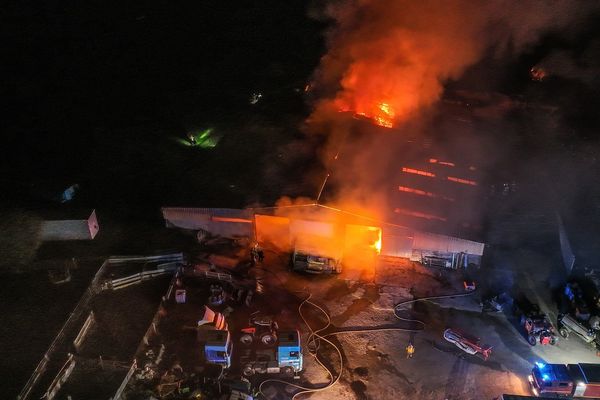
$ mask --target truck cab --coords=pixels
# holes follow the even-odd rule
[[[220,365],[228,369],[231,365],[232,344],[230,332],[226,330],[213,330],[207,332],[207,339],[204,348],[204,352],[205,358],[208,363]]]
[[[529,377],[529,381],[533,392],[536,396],[546,395],[548,394],[558,396],[570,396],[573,391],[573,382],[568,369],[566,365],[560,364],[547,364],[540,362],[536,362]]]
[[[281,331],[279,335],[278,354],[279,367],[282,368],[289,367],[293,369],[296,374],[303,369],[303,360],[300,341],[300,333],[296,330],[292,331]]]
[[[258,342],[254,342],[251,347],[240,350],[240,362],[242,366],[242,374],[247,377],[257,374],[282,374],[287,377],[292,377],[303,369],[303,360],[300,339],[300,333],[296,330],[280,331],[275,347],[271,346],[267,346]]]

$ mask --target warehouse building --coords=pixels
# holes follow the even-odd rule
[[[297,246],[316,248],[324,255],[334,257],[342,254],[346,263],[349,254],[371,255],[378,258],[403,258],[429,265],[458,269],[479,266],[484,252],[484,243],[443,235],[430,233],[376,220],[368,217],[332,207],[314,204],[279,207],[251,208],[241,209],[201,208],[162,208],[162,213],[167,227],[198,231],[202,235],[210,235],[230,237],[248,237],[265,247],[274,247],[284,251],[291,251]]]

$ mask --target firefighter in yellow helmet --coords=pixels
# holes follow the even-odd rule
[[[412,358],[414,354],[415,350],[414,346],[413,345],[410,341],[406,348],[407,358]]]

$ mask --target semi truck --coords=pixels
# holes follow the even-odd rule
[[[220,365],[224,368],[229,368],[231,365],[232,343],[230,332],[227,330],[215,330],[207,332],[207,339],[204,348],[205,359],[212,364]]]
[[[247,346],[240,342],[233,345],[229,331],[209,331],[204,353],[207,363],[221,365],[225,368],[230,368],[233,353],[237,352],[242,374],[247,377],[257,374],[282,374],[291,378],[303,369],[303,358],[299,331],[295,330],[278,332],[277,340],[272,346],[256,341]]]
[[[539,396],[574,397],[575,398],[600,398],[600,364],[589,364],[585,363],[575,364],[548,364],[540,362],[536,362],[528,378],[534,395]]]
[[[275,346],[266,346],[256,343],[253,346],[241,349],[240,356],[240,362],[242,369],[242,374],[247,377],[256,374],[282,374],[288,377],[293,377],[303,369],[303,359],[299,331],[294,330],[288,331],[280,331],[277,338],[277,342]]]

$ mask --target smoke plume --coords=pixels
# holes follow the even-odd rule
[[[480,142],[478,127],[448,112],[442,118],[436,105],[441,98],[447,83],[459,81],[468,69],[484,60],[488,63],[501,65],[508,60],[512,60],[536,44],[548,32],[563,32],[588,15],[589,3],[570,1],[544,1],[493,0],[484,2],[465,0],[444,1],[380,0],[326,1],[319,17],[329,19],[333,25],[326,35],[327,51],[315,73],[311,89],[317,99],[308,122],[310,132],[327,135],[328,140],[321,157],[331,177],[327,183],[337,193],[333,202],[342,207],[346,204],[359,205],[355,209],[369,209],[372,213],[383,217],[396,207],[405,208],[405,204],[389,201],[398,190],[398,172],[405,166],[415,167],[417,163],[434,156],[456,162],[476,180],[479,170],[470,171],[477,162],[490,163],[493,157],[499,157],[504,143]],[[431,215],[455,212],[462,221],[466,213],[478,213],[477,207],[460,200],[469,189],[456,184],[456,193],[437,193],[435,188],[413,187],[437,199],[445,196],[458,199],[454,202],[436,200],[445,210],[432,208]],[[369,120],[377,125],[393,129],[385,136],[378,129],[369,135],[370,128],[358,125],[348,114]],[[487,110],[487,114],[500,115],[506,110],[514,108],[514,102],[508,100],[500,110]],[[433,133],[436,137],[424,144],[410,145]],[[473,162],[455,158],[473,154]],[[498,90],[486,81],[485,90]],[[470,118],[477,117],[470,106]],[[352,135],[359,129],[363,135]]]
[[[328,35],[328,52],[322,59],[315,79],[318,89],[333,90],[333,96],[328,96],[317,105],[314,116],[321,117],[335,111],[350,111],[372,119],[380,125],[388,127],[405,121],[440,99],[445,81],[458,79],[468,67],[476,63],[488,54],[503,57],[516,54],[537,41],[544,32],[562,27],[585,14],[581,2],[565,1],[536,1],[500,0],[481,2],[465,0],[445,1],[426,0],[422,1],[400,0],[355,0],[355,1],[328,2],[323,13],[335,23]]]

